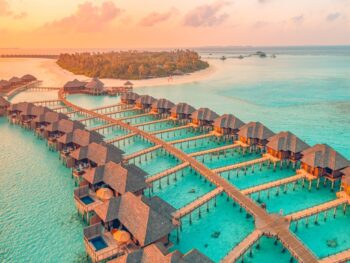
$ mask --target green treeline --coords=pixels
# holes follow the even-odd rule
[[[150,52],[146,51],[142,52],[134,51],[128,51],[101,53],[87,53],[61,54],[56,63],[61,67],[75,74],[88,76],[89,77],[109,78],[132,79],[140,79],[160,77],[166,77],[172,75],[177,75],[184,74],[207,68],[210,65],[206,62],[201,60],[197,52],[186,50],[174,50],[176,51],[164,52]]]

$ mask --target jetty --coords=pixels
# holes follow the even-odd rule
[[[213,168],[213,172],[217,173],[221,173],[232,170],[240,168],[245,167],[251,166],[256,164],[265,162],[271,159],[268,159],[270,158],[265,156],[260,158],[248,161],[235,164],[222,167],[214,169]]]
[[[146,178],[146,182],[151,184],[152,183],[161,179],[171,174],[173,174],[185,168],[190,166],[190,163],[186,162],[185,162],[181,164],[166,170],[150,177],[147,180]]]

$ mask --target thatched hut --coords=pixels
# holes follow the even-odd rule
[[[124,84],[124,87],[129,88],[131,88],[132,89],[134,84],[128,80],[128,82],[127,80]]]
[[[45,133],[44,131],[45,127],[49,125],[62,119],[68,119],[68,118],[65,114],[59,113],[49,110],[44,113],[36,116],[31,122],[31,127],[36,130],[36,134],[40,136],[44,137]]]
[[[211,129],[213,125],[214,120],[220,116],[215,112],[211,110],[208,108],[200,108],[192,113],[191,117],[191,124],[197,127],[205,127]]]
[[[170,113],[171,108],[175,106],[176,105],[172,102],[166,99],[162,98],[163,99],[159,99],[152,104],[151,108],[153,113],[158,114],[162,116],[168,116]]]
[[[21,77],[22,82],[27,83],[34,82],[32,81],[37,81],[37,78],[30,74],[27,74]]]
[[[330,179],[339,179],[343,175],[342,170],[350,165],[350,161],[348,160],[339,153],[332,148],[326,144],[318,144],[303,151],[302,154],[303,156],[301,160],[301,168],[307,172],[315,176],[319,177],[323,176]]]
[[[111,161],[101,166],[86,170],[85,175],[84,173],[83,178],[89,185],[89,187],[95,191],[101,187],[107,187],[112,190],[116,197],[124,194],[127,192],[131,192],[137,195],[141,195],[143,191],[147,186],[145,179],[146,173],[142,170],[136,166],[132,164],[128,165],[118,164]]]
[[[190,105],[186,103],[179,103],[170,109],[171,117],[172,119],[187,122],[191,119],[190,118],[191,114],[196,111],[196,109]]]
[[[289,160],[295,162],[299,161],[302,157],[302,151],[303,151],[310,147],[310,146],[300,139],[295,135],[289,131],[285,131],[272,136],[267,140],[270,141],[266,144],[267,152],[273,156],[282,160]]]
[[[80,81],[76,79],[69,81],[63,86],[64,91],[68,93],[77,93],[82,92],[87,84],[87,82]]]
[[[5,80],[0,80],[0,92],[5,92],[11,87],[11,83],[9,81]]]
[[[0,96],[0,116],[4,116],[7,112],[7,110],[11,104],[5,99],[4,98]]]
[[[121,95],[121,101],[122,103],[130,105],[131,104],[135,104],[136,100],[141,96],[136,93],[132,92],[126,92]]]
[[[92,80],[85,85],[86,91],[88,93],[92,95],[100,95],[105,93],[104,84],[103,82],[98,79],[100,78],[93,78]]]
[[[225,114],[215,119],[213,125],[214,127],[214,131],[220,134],[220,135],[229,136],[233,136],[234,139],[236,139],[239,128],[243,126],[245,124],[240,119],[235,116],[231,114]]]
[[[36,106],[32,103],[25,102],[21,102],[19,103],[11,104],[7,109],[7,115],[9,116],[9,120],[14,123],[19,123],[20,125],[25,118],[25,116],[29,116],[31,112],[31,109]]]
[[[146,111],[150,109],[152,105],[156,100],[154,97],[147,95],[141,95],[135,102],[137,108],[146,110]]]
[[[24,83],[23,82],[20,78],[13,76],[15,77],[13,77],[9,79],[9,84],[10,82],[11,87],[16,87]]]

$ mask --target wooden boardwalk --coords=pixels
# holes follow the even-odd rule
[[[344,263],[349,261],[350,259],[350,249],[343,251],[333,255],[327,257],[320,260],[319,259],[319,263]]]
[[[131,111],[138,110],[133,107],[131,108],[126,108],[114,111],[102,113],[107,116],[109,116],[115,114],[121,113],[125,113],[129,111]],[[123,117],[126,118],[127,118],[127,116]],[[128,116],[131,117],[133,116]]]
[[[341,205],[346,204],[348,203],[348,199],[343,197],[341,197],[336,199],[319,205],[300,211],[287,215],[286,218],[291,221],[295,221],[303,218],[308,217],[321,212],[337,207]]]
[[[222,187],[218,187],[213,190],[200,197],[187,205],[186,205],[173,213],[173,217],[176,219],[178,219],[185,216],[204,204],[208,202],[215,197],[220,194],[224,191]]]
[[[190,127],[189,125],[182,125],[184,126],[180,126],[176,127],[163,130],[158,131],[150,132],[150,134],[155,135],[159,134],[166,133],[174,131],[175,133],[175,131],[187,128],[191,128]]]
[[[36,105],[47,106],[51,106],[58,105],[62,102],[61,101],[56,99],[54,100],[47,100],[37,101],[31,102]]]
[[[240,144],[236,143],[238,144],[234,144],[226,145],[224,146],[211,149],[197,152],[189,154],[190,156],[195,157],[204,155],[208,154],[215,153],[222,151],[226,151],[227,150],[236,148],[240,146]]]
[[[128,106],[128,105],[120,103],[116,103],[118,104],[114,104],[106,106],[98,107],[90,109],[92,111],[98,112],[100,111],[112,109],[117,108],[124,108]],[[101,113],[103,113],[102,111]]]
[[[122,121],[131,120],[137,118],[143,117],[146,116],[151,116],[154,114],[150,113],[142,113],[142,114],[131,116],[121,118],[117,118],[117,120]]]
[[[254,244],[263,234],[264,233],[260,230],[256,229],[246,237],[236,246],[225,256],[221,262],[222,263],[231,263],[235,262],[243,255],[244,255],[247,250],[254,245]]]
[[[166,170],[150,177],[146,179],[146,183],[152,183],[159,180],[160,179],[183,169],[190,166],[191,165],[187,162],[181,164]]]
[[[296,175],[282,179],[264,184],[255,186],[241,191],[243,194],[248,195],[253,193],[258,192],[272,188],[287,184],[294,182],[306,177],[306,175],[304,174],[298,174]]]
[[[214,135],[210,133],[206,134],[205,134],[197,136],[187,138],[183,139],[182,139],[171,141],[168,143],[173,145],[175,144],[178,144],[191,141],[203,139],[211,137],[214,137]]]
[[[138,134],[134,132],[130,132],[132,133],[126,134],[127,135],[117,137],[112,139],[106,140],[106,143],[110,143],[109,144],[113,143],[126,139],[130,138],[137,135]]]
[[[151,152],[159,149],[163,147],[160,145],[156,145],[154,146],[153,146],[143,150],[135,152],[135,153],[128,155],[123,158],[127,161],[128,161],[135,158],[140,156]]]
[[[102,130],[106,128],[118,126],[118,124],[114,123],[108,123],[108,124],[96,127],[89,129],[91,131],[97,131]]]
[[[136,127],[140,127],[150,125],[159,123],[169,121],[170,119],[168,118],[164,118],[166,119],[161,119],[152,121],[139,124],[133,126]]]
[[[272,233],[279,238],[282,243],[298,261],[306,263],[312,263],[317,262],[315,255],[307,248],[303,245],[301,241],[294,236],[289,230],[290,227],[281,222],[276,223],[273,215],[269,214],[251,199],[242,193],[238,189],[217,173],[211,170],[203,164],[198,161],[193,157],[186,154],[172,145],[158,138],[153,135],[121,121],[101,114],[90,111],[75,105],[67,100],[66,99],[63,90],[59,90],[59,97],[63,103],[70,107],[104,119],[108,123],[115,123],[141,136],[157,145],[162,145],[165,150],[169,152],[169,154],[173,155],[183,162],[188,162],[190,166],[209,181],[218,187],[221,187],[228,197],[231,198],[240,206],[255,217],[255,221],[259,221],[259,224],[269,226],[269,232],[265,234]]]
[[[267,157],[260,157],[262,158],[255,159],[248,161],[235,164],[218,168],[214,169],[213,168],[213,172],[218,173],[220,173],[236,169],[244,167],[246,167],[269,160],[269,158]]]

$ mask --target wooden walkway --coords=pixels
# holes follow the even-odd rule
[[[135,158],[140,156],[151,152],[159,149],[163,147],[160,145],[156,145],[148,148],[134,153],[126,156],[123,158],[127,161],[128,161]]]
[[[104,115],[109,116],[114,114],[123,113],[130,111],[137,110],[137,108],[136,110],[133,106],[133,108],[130,108],[122,109],[114,111],[103,113]],[[123,118],[127,118],[127,116],[125,117]],[[133,116],[128,116],[130,117],[131,117]]]
[[[159,180],[160,179],[183,169],[191,165],[187,162],[181,164],[166,170],[150,177],[146,179],[146,183],[152,183]]]
[[[119,103],[115,104],[114,104],[106,106],[98,107],[90,109],[92,111],[98,112],[99,111],[103,110],[112,109],[120,107],[120,108],[124,108],[128,105],[120,103]]]
[[[143,117],[146,116],[150,116],[154,114],[148,113],[144,113],[142,114],[131,116],[121,118],[117,118],[117,120],[122,121],[131,120],[137,118]]]
[[[173,213],[173,217],[176,219],[178,219],[185,216],[204,204],[208,202],[215,197],[220,194],[224,191],[222,187],[218,187],[213,190],[200,197],[194,201],[187,205],[186,205]]]
[[[158,131],[150,132],[150,134],[155,135],[159,134],[166,133],[179,130],[187,128],[191,128],[190,127],[189,125],[182,125],[184,126],[180,126],[176,127],[163,130]]]
[[[137,133],[133,132],[130,133],[123,136],[120,136],[109,140],[105,140],[107,141],[105,142],[110,144],[113,143],[126,139],[130,138],[137,135]]]
[[[300,179],[304,178],[307,176],[304,174],[298,174],[296,175],[282,179],[264,184],[249,188],[241,191],[243,194],[248,195],[253,193],[258,192],[272,188],[287,184],[297,181]]]
[[[236,169],[244,167],[246,167],[269,160],[269,158],[267,157],[260,157],[262,158],[255,159],[248,161],[235,164],[218,168],[214,169],[213,168],[213,172],[218,173],[220,173]]]
[[[319,259],[319,263],[344,263],[349,261],[350,259],[350,249],[343,251],[333,255],[327,257],[320,260]]]
[[[191,141],[198,140],[206,138],[213,137],[214,135],[210,133],[206,134],[205,134],[197,136],[187,138],[183,139],[176,140],[168,142],[170,143],[168,144],[175,145],[173,144],[178,144]]]
[[[36,105],[47,106],[58,105],[62,102],[61,101],[56,99],[54,100],[47,100],[37,101],[31,102]]]
[[[169,121],[170,119],[168,118],[164,118],[166,119],[161,119],[152,121],[139,124],[133,126],[136,127],[140,127],[150,125],[159,123]]]
[[[343,197],[318,205],[301,211],[296,212],[286,216],[287,219],[291,221],[295,221],[303,218],[308,217],[321,212],[340,206],[340,205],[348,203],[348,199]]]
[[[119,124],[120,126],[129,130],[141,136],[157,145],[162,145],[165,150],[176,157],[183,162],[188,162],[190,166],[209,181],[218,187],[221,187],[230,199],[231,198],[240,206],[255,217],[255,221],[259,221],[259,224],[269,226],[269,233],[272,232],[279,238],[282,243],[298,261],[306,263],[312,263],[317,262],[315,255],[307,248],[303,245],[301,241],[294,236],[289,230],[289,224],[287,227],[283,222],[275,223],[274,215],[268,214],[265,209],[262,208],[251,199],[242,193],[238,189],[217,173],[211,170],[203,164],[198,161],[194,158],[186,154],[172,145],[158,138],[151,134],[130,125],[119,120],[114,119],[107,116],[90,111],[75,105],[67,100],[66,99],[63,90],[59,90],[59,97],[64,104],[73,108],[104,119],[106,122]]]
[[[106,128],[117,126],[119,125],[115,123],[110,123],[100,126],[89,129],[91,131],[97,131],[102,130]]]
[[[223,151],[225,151],[231,149],[236,148],[240,146],[240,144],[232,144],[228,145],[220,147],[207,150],[197,152],[189,154],[190,156],[195,157],[204,155],[218,152]]]
[[[244,255],[247,250],[254,245],[254,244],[263,234],[264,233],[260,230],[256,229],[246,237],[236,246],[225,256],[221,262],[222,263],[231,263],[235,262],[243,255]]]

